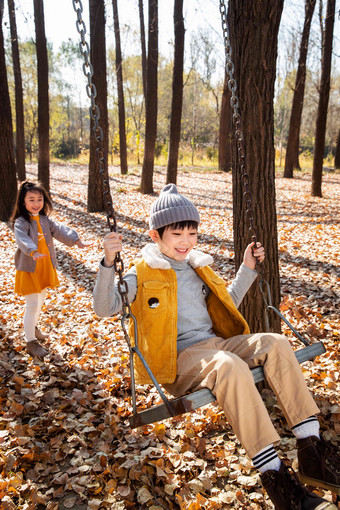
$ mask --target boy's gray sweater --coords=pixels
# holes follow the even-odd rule
[[[211,320],[207,310],[206,299],[210,290],[192,268],[207,265],[213,262],[212,257],[197,250],[192,250],[188,259],[181,261],[171,259],[160,253],[156,245],[148,244],[142,251],[142,255],[150,267],[168,269],[172,268],[176,272],[177,282],[177,310],[178,314],[177,333],[178,351],[198,342],[214,336]],[[115,279],[114,268],[105,268],[101,262],[94,291],[94,311],[99,316],[106,317],[121,312],[122,304]],[[257,277],[257,273],[242,263],[235,278],[228,289],[235,306],[239,306],[244,296]],[[137,280],[136,271],[133,266],[124,277],[128,286],[128,297],[130,304],[134,301],[137,291]]]

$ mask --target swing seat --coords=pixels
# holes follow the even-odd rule
[[[129,417],[130,428],[134,428],[156,422],[176,416],[201,407],[215,401],[216,399],[212,392],[207,388],[202,389],[191,393],[178,398],[174,398],[169,400],[174,412],[173,416],[164,403],[160,404],[139,412]],[[318,356],[326,352],[325,345],[321,342],[317,342],[295,351],[296,358],[300,364],[313,359]],[[265,380],[265,378],[262,365],[251,369],[255,384]]]

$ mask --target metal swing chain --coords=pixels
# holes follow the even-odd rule
[[[81,0],[72,0],[74,10],[77,15],[76,27],[81,39],[79,46],[81,54],[84,58],[83,69],[83,73],[88,81],[86,88],[87,95],[91,101],[91,106],[89,110],[90,116],[94,123],[93,130],[98,146],[96,150],[96,153],[99,164],[99,171],[102,178],[103,189],[103,193],[107,215],[107,220],[110,231],[116,231],[116,220],[109,188],[109,181],[105,171],[105,156],[103,148],[103,130],[99,125],[100,113],[98,105],[96,103],[95,99],[97,95],[96,87],[92,81],[93,73],[93,68],[90,59],[90,48],[88,43],[85,38],[86,32],[86,27],[83,18],[82,19],[83,8]]]
[[[87,79],[86,91],[88,96],[91,101],[90,116],[94,123],[93,132],[97,142],[96,156],[99,163],[99,171],[102,183],[104,200],[107,217],[107,221],[110,231],[116,232],[117,225],[115,212],[113,207],[108,174],[105,170],[105,155],[103,147],[103,130],[99,125],[100,111],[95,99],[97,95],[96,87],[92,81],[93,73],[93,67],[90,61],[90,48],[88,43],[85,38],[86,32],[86,27],[82,16],[83,8],[81,0],[72,0],[73,8],[77,15],[76,27],[81,39],[79,46],[81,54],[84,58],[83,69],[83,73]],[[175,416],[175,411],[165,395],[151,371],[138,347],[137,326],[137,322],[135,317],[132,313],[128,297],[128,284],[123,278],[124,268],[124,264],[119,251],[117,252],[114,262],[114,269],[118,276],[119,280],[117,286],[122,302],[122,316],[121,323],[125,340],[128,345],[130,356],[131,390],[132,394],[133,412],[135,416],[137,414],[133,358],[134,353],[138,355],[153,383],[172,416]],[[126,327],[126,321],[132,318],[134,330],[135,346],[132,346],[128,331]]]
[[[241,118],[239,111],[239,100],[236,93],[237,85],[234,75],[234,65],[232,61],[232,51],[230,43],[230,39],[229,28],[227,20],[227,12],[224,0],[220,0],[220,10],[225,51],[226,65],[226,71],[229,77],[228,83],[228,87],[231,93],[230,103],[233,110],[233,121],[235,129],[235,136],[237,144],[238,158],[240,162],[242,180],[244,191],[244,196],[246,204],[246,211],[249,227],[250,236],[256,247],[257,241],[257,234],[254,220],[254,216],[252,196],[249,187],[249,177],[246,168],[246,163],[244,147],[244,138],[242,129]]]
[[[228,87],[231,92],[231,96],[230,103],[233,110],[233,121],[235,129],[235,136],[237,144],[238,157],[240,162],[242,180],[246,205],[246,211],[249,227],[248,229],[253,242],[257,245],[257,235],[254,220],[254,216],[252,196],[249,187],[249,177],[246,168],[246,164],[244,148],[244,137],[242,129],[241,117],[239,111],[239,100],[236,92],[237,88],[237,84],[234,78],[234,65],[232,61],[232,51],[230,43],[230,37],[229,28],[227,20],[227,12],[224,0],[220,0],[219,6],[220,10],[225,51],[226,65],[226,71],[229,77],[228,83]],[[265,304],[265,321],[267,331],[270,331],[269,319],[267,311],[272,310],[286,323],[297,337],[301,341],[306,345],[311,344],[308,340],[301,336],[298,332],[272,303],[271,293],[269,284],[264,277],[259,263],[257,261],[257,271],[260,277],[259,284],[260,291]]]
[[[89,109],[90,116],[94,124],[92,129],[98,146],[95,153],[99,163],[99,169],[103,190],[103,194],[108,226],[111,232],[116,232],[117,226],[116,217],[112,201],[109,184],[109,178],[105,169],[105,156],[103,148],[103,131],[99,124],[100,112],[98,105],[96,103],[97,90],[92,80],[93,74],[93,67],[90,61],[90,50],[89,45],[85,38],[86,32],[86,27],[82,16],[83,8],[81,0],[72,0],[74,10],[77,15],[76,27],[81,39],[79,46],[81,54],[84,58],[83,69],[83,73],[87,79],[86,89],[87,95],[91,101],[91,105]],[[124,314],[131,315],[130,305],[128,299],[128,290],[127,283],[123,280],[124,264],[119,252],[115,256],[114,268],[119,278],[118,289],[121,296]],[[129,338],[127,338],[129,345],[130,343]]]

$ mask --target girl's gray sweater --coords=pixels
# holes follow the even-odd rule
[[[32,258],[31,253],[37,250],[38,246],[38,229],[36,220],[28,221],[24,217],[19,217],[14,224],[14,233],[18,247],[15,254],[15,265],[17,270],[28,272],[34,272],[36,267],[36,261]],[[66,245],[71,247],[76,243],[79,238],[77,232],[70,228],[59,223],[44,215],[40,215],[40,223],[50,254],[53,267],[57,268],[57,261],[53,241],[54,238]]]

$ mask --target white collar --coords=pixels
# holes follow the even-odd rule
[[[163,258],[156,244],[152,243],[148,243],[142,248],[141,253],[146,262],[151,268],[156,269],[171,269],[171,265],[169,261]],[[193,268],[202,267],[209,265],[213,263],[213,258],[208,254],[206,254],[198,250],[193,249],[189,254],[188,258],[188,262]]]

